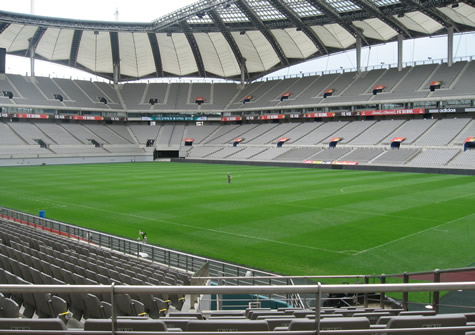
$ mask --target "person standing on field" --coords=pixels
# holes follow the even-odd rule
[[[231,184],[231,181],[232,177],[230,173],[228,172],[227,176],[227,180],[228,184]]]

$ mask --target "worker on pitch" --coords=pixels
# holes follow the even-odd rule
[[[229,185],[231,182],[232,177],[229,171],[227,175],[227,181]]]
[[[138,239],[139,241],[141,237],[142,240],[144,244],[145,243],[147,242],[147,236],[146,232],[141,232],[143,231],[139,230],[139,237]]]

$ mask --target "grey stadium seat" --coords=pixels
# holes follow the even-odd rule
[[[208,332],[225,332],[248,331],[268,331],[269,327],[267,322],[263,320],[213,320],[192,320],[188,321],[187,331]]]
[[[29,319],[7,318],[0,318],[0,329],[5,330],[21,329],[24,330],[67,330],[67,328],[64,323],[64,322],[57,318],[53,318],[49,319],[48,318],[40,319]]]
[[[429,316],[393,316],[388,322],[386,326],[387,329],[402,328],[436,328],[445,327],[466,326],[466,317],[462,314],[441,314],[443,315]],[[438,331],[437,335],[465,335],[465,330],[448,330],[446,331]],[[415,335],[420,334],[420,332],[414,331],[409,332],[404,332],[405,335]]]
[[[159,320],[145,319],[147,320],[137,320],[117,319],[115,326],[115,330],[118,331],[167,331],[167,328],[164,322]],[[112,327],[112,320],[108,319],[86,319],[84,326],[84,331],[110,331]]]
[[[4,295],[0,296],[0,318],[18,318],[19,316],[19,312],[20,308],[18,304],[13,300],[5,297],[3,296]]]
[[[334,318],[322,319],[320,322],[320,330],[342,330],[365,329],[370,329],[370,324],[369,320],[365,317],[341,317],[339,318]],[[289,331],[312,330],[316,330],[316,325],[314,320],[294,319],[296,320],[292,320],[288,328]]]

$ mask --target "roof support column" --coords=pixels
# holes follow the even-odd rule
[[[398,71],[402,71],[403,67],[403,36],[400,32],[397,37],[397,57]]]
[[[449,27],[447,28],[448,40],[448,49],[447,47],[448,52],[447,57],[448,61],[448,65],[449,67],[452,66],[453,62],[453,51],[454,33],[454,29],[453,27]]]
[[[30,76],[33,77],[35,76],[35,61],[34,57],[35,53],[35,47],[33,42],[32,44],[33,39],[31,37],[29,40],[29,45],[30,63]]]
[[[357,73],[361,73],[361,55],[362,41],[360,36],[358,35],[356,38],[356,59]]]
[[[113,79],[114,85],[117,85],[119,83],[120,77],[120,62],[114,61],[113,66]]]
[[[245,62],[246,64],[246,60],[244,57],[240,65],[241,73],[241,87],[244,87],[245,83],[246,69]]]

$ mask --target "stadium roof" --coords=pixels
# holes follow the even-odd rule
[[[404,39],[443,34],[451,27],[456,32],[473,31],[475,26],[475,0],[206,0],[202,0],[148,23],[131,23],[75,20],[37,16],[0,11],[0,47],[6,48],[8,54],[24,56],[53,62],[73,67],[113,80],[115,69],[120,71],[119,81],[147,78],[168,77],[194,77],[223,78],[239,80],[244,69],[246,80],[256,79],[276,70],[317,57],[354,48],[359,38],[363,46],[383,43],[397,39],[399,33]]]

